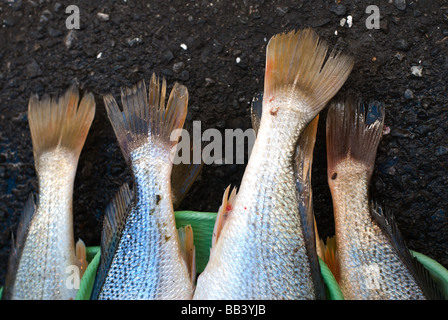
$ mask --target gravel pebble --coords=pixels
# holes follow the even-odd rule
[[[404,97],[407,99],[411,99],[414,98],[413,91],[409,89],[406,89],[404,93]]]
[[[345,5],[341,4],[335,4],[330,7],[330,11],[334,13],[339,16],[343,16],[345,15],[347,10]]]
[[[26,68],[27,74],[30,78],[34,78],[38,76],[42,75],[42,71],[37,62],[36,62],[33,58],[29,64],[28,64]]]
[[[408,51],[410,47],[410,45],[408,41],[404,39],[398,39],[395,43],[395,48],[402,51]]]
[[[397,9],[402,11],[406,9],[406,0],[394,0],[394,4]]]
[[[438,156],[440,156],[448,154],[448,148],[444,146],[440,146],[436,149],[436,153],[434,153]]]
[[[110,17],[108,16],[110,15],[105,13],[99,12],[98,11],[97,16],[100,19],[98,20],[105,21],[109,21]]]
[[[70,29],[64,39],[64,44],[68,50],[69,49],[72,47],[72,46],[74,42],[76,36],[75,29]]]
[[[182,62],[178,62],[173,65],[173,71],[176,73],[178,73],[182,71],[185,65],[184,62],[180,61]]]

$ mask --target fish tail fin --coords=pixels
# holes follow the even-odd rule
[[[28,117],[33,146],[34,157],[37,160],[42,153],[60,147],[70,150],[78,157],[84,144],[95,114],[95,103],[93,94],[89,93],[85,93],[80,103],[78,90],[74,84],[58,99],[44,95],[40,101],[37,95],[32,95],[29,101],[28,110]]]
[[[179,138],[180,132],[175,129],[182,129],[187,112],[188,98],[188,91],[186,87],[176,82],[165,105],[167,84],[164,78],[161,84],[158,77],[153,73],[150,82],[148,92],[146,90],[146,83],[142,80],[131,88],[122,88],[121,93],[121,99],[123,107],[123,112],[121,112],[116,101],[111,94],[104,96],[104,101],[107,113],[112,125],[123,154],[126,160],[129,161],[131,152],[141,146],[149,142],[156,142],[167,147],[171,153]]]
[[[385,112],[383,104],[376,102],[371,102],[367,107],[354,93],[350,92],[344,99],[338,99],[331,104],[327,116],[327,161],[328,179],[333,180],[337,177],[336,167],[340,162],[349,159],[354,160],[363,165],[369,177],[370,177],[373,171],[378,145],[382,135],[384,122]]]
[[[324,107],[327,103],[340,89],[348,77],[354,65],[353,57],[334,50],[327,56],[328,46],[312,28],[301,30],[278,34],[272,37],[269,42],[267,48],[264,92],[263,99],[270,102],[281,96],[301,101],[300,108],[305,107],[310,110],[303,110],[310,113],[310,122]]]
[[[179,241],[182,254],[183,258],[186,263],[190,277],[191,283],[195,283],[196,275],[196,251],[194,243],[193,229],[192,229],[191,225],[186,225],[186,226],[178,229]]]

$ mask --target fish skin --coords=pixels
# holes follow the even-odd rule
[[[168,139],[172,128],[165,128],[155,119],[161,119],[160,114],[141,118],[148,124],[139,123],[144,129],[145,134],[135,135],[137,126],[129,122],[129,128],[121,132],[115,119],[122,121],[121,111],[116,118],[110,100],[104,99],[108,113],[119,141],[126,159],[132,170],[134,179],[133,199],[125,215],[125,224],[112,257],[110,267],[106,272],[104,282],[95,284],[94,292],[98,291],[97,300],[111,299],[191,299],[194,285],[186,263],[181,253],[178,233],[175,223],[170,179],[172,170],[171,148],[174,144]],[[144,114],[143,108],[158,113],[158,105],[150,105],[146,98],[140,98],[146,95],[146,86],[141,82],[122,96],[122,101],[134,101],[135,111],[130,104],[124,107],[127,121]],[[186,115],[187,93],[185,86],[177,86],[171,93],[169,101],[179,100],[186,102],[182,109],[166,111],[182,118],[180,128]],[[149,92],[159,91],[158,80],[153,74]],[[166,85],[164,81],[160,101],[164,103]],[[165,129],[168,130],[168,137],[162,135]],[[122,136],[131,133],[130,140],[126,141],[129,137]],[[149,119],[156,121],[151,124]]]
[[[28,114],[32,136],[36,171],[38,176],[39,194],[37,207],[32,198],[27,204],[19,226],[18,237],[11,254],[6,286],[3,298],[17,300],[58,300],[74,299],[78,290],[70,277],[72,273],[68,267],[81,267],[80,262],[76,256],[74,239],[72,205],[73,188],[79,155],[94,116],[95,106],[92,94],[85,94],[78,109],[78,91],[73,85],[58,102],[44,98],[39,102],[35,95],[30,99],[29,112]],[[51,126],[47,128],[46,121],[53,122]],[[84,271],[78,269],[80,275]]]
[[[365,123],[362,104],[357,105],[355,98],[348,96],[346,102],[334,102],[330,108],[327,118],[327,142],[329,162],[328,171],[328,179],[333,200],[336,234],[337,259],[340,280],[339,284],[345,299],[351,300],[416,299],[422,299],[426,298],[412,270],[409,266],[409,261],[405,261],[389,235],[385,233],[372,213],[372,208],[369,199],[369,186],[373,168],[376,151],[381,135],[384,119],[384,110],[379,113],[383,115],[370,124]]]
[[[256,140],[237,195],[220,234],[211,252],[208,264],[203,272],[199,275],[194,299],[315,299],[316,295],[306,248],[302,222],[298,211],[299,207],[294,170],[294,155],[299,137],[308,124],[326,104],[326,95],[332,97],[340,88],[351,70],[350,62],[338,65],[344,70],[339,77],[333,74],[332,88],[326,84],[322,84],[325,97],[314,99],[312,94],[320,82],[315,79],[318,73],[309,75],[313,80],[309,86],[306,71],[298,82],[293,65],[299,63],[298,69],[309,70],[302,61],[315,61],[310,57],[287,56],[286,52],[294,52],[295,48],[302,54],[306,55],[307,49],[311,57],[317,51],[316,57],[327,51],[322,47],[316,48],[317,36],[311,29],[296,33],[278,35],[275,43],[281,47],[277,55],[267,55],[266,73],[268,77],[284,77],[290,79],[283,83],[274,81],[271,88],[266,77],[261,121]],[[284,61],[284,65],[278,68],[279,61]],[[306,92],[301,91],[302,85],[307,88]],[[300,89],[295,90],[296,84]]]

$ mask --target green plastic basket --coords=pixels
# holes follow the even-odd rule
[[[215,220],[217,214],[210,212],[182,211],[175,212],[176,223],[178,228],[190,224],[193,230],[195,247],[196,247],[197,271],[199,273],[203,271],[209,258],[211,244]],[[75,300],[89,300],[91,294],[97,270],[100,260],[100,246],[87,247],[87,258],[89,264],[81,280],[80,287]],[[433,278],[443,291],[448,300],[448,270],[434,260],[418,252],[410,251],[430,273]],[[320,268],[325,285],[328,300],[343,300],[344,298],[340,289],[333,275],[328,267],[323,260],[319,259]],[[2,292],[2,288],[0,288],[0,297]]]
[[[176,211],[175,215],[177,227],[179,228],[189,224],[193,227],[194,241],[196,249],[196,265],[198,273],[202,272],[208,262],[214,226],[217,214],[210,212],[182,211]],[[77,300],[88,300],[90,296],[93,287],[96,271],[98,267],[100,258],[100,251],[99,247],[89,247],[87,251],[88,255],[86,260],[91,261],[80,283],[80,288],[76,297]],[[320,267],[326,288],[327,296],[329,300],[343,300],[343,296],[336,281],[327,265],[319,258]]]

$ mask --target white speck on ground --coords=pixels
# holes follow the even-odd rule
[[[423,67],[421,66],[412,66],[411,69],[411,71],[413,75],[418,77],[422,77]]]
[[[347,24],[349,28],[351,28],[353,24],[353,18],[350,14],[348,17],[347,15]]]

